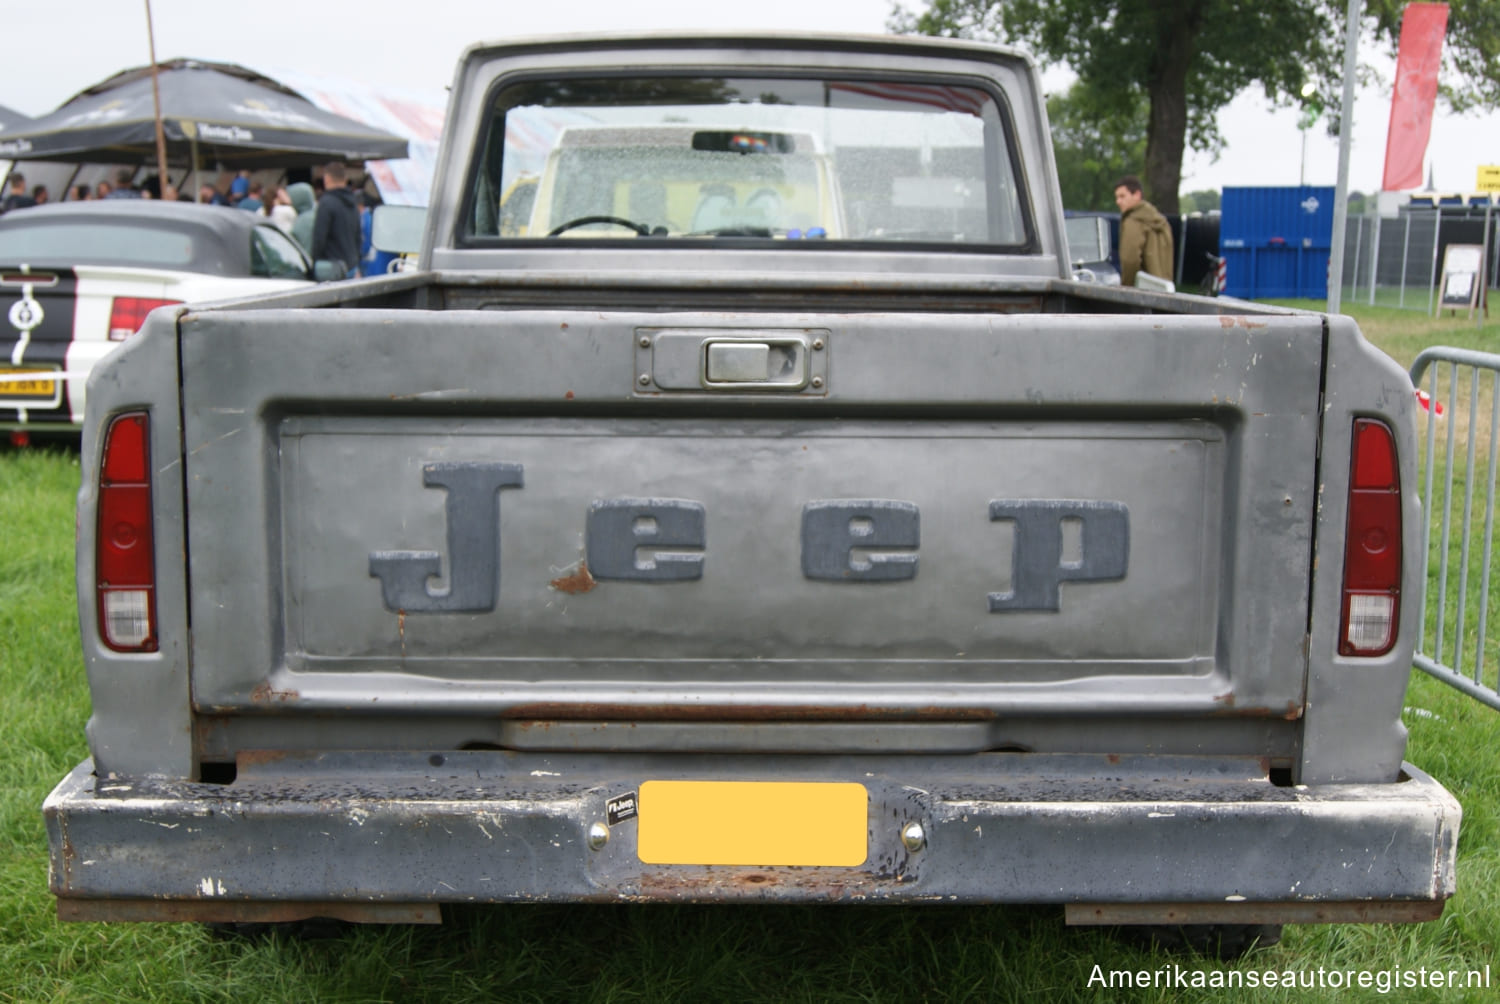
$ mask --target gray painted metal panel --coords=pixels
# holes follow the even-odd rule
[[[1127,749],[1162,756],[1189,750],[1203,756],[1244,756],[1251,750],[1271,765],[1286,768],[1296,760],[1303,723],[1279,718],[1153,717],[1144,729],[1140,716],[1087,714],[1003,716],[941,712],[893,714],[866,708],[843,716],[846,720],[787,718],[784,708],[739,708],[740,720],[724,720],[711,710],[691,706],[657,709],[658,717],[602,720],[539,718],[501,719],[492,714],[432,715],[366,713],[321,716],[314,731],[294,708],[284,715],[275,706],[255,714],[200,715],[195,719],[197,751],[203,762],[233,764],[238,751],[305,749],[315,743],[320,749],[381,751],[499,749],[530,751],[715,753],[756,752],[856,754],[1011,751],[1111,754]]]
[[[185,777],[196,775],[190,704],[188,598],[185,564],[186,537],[178,382],[178,358],[174,311],[155,311],[139,333],[110,355],[108,364],[94,368],[88,380],[89,416],[81,441],[81,483],[78,501],[76,556],[80,631],[94,712],[88,724],[89,748],[101,772],[134,775]],[[108,649],[100,638],[95,587],[98,474],[108,416],[141,409],[147,412],[150,424],[149,456],[152,472],[158,652],[121,654]]]
[[[522,715],[539,706],[646,708],[942,708],[1006,713],[1137,712],[1298,716],[1306,667],[1301,618],[1309,577],[1322,323],[1314,316],[1269,318],[1252,324],[1165,316],[1125,333],[1111,317],[889,314],[778,317],[789,330],[830,329],[827,393],[775,401],[720,391],[638,393],[633,377],[640,330],[765,330],[756,315],[368,310],[357,314],[207,313],[184,320],[185,409],[197,706],[204,710],[486,711]],[[445,494],[423,486],[427,464],[482,461],[523,466],[525,486],[500,493],[499,600],[494,613],[425,614],[388,609],[369,566],[373,552],[445,550]],[[1130,571],[1122,582],[1065,582],[1060,612],[990,613],[988,596],[1005,590],[1012,557],[1005,527],[991,520],[992,501],[1118,502],[1130,512]],[[583,594],[559,590],[584,557],[586,511],[599,499],[660,497],[698,501],[708,512],[703,580],[660,585],[606,582]],[[800,510],[810,501],[875,498],[913,503],[922,515],[920,574],[909,584],[819,583],[800,574]],[[264,547],[245,548],[238,527],[271,527]],[[418,318],[423,350],[410,350]]]
[[[485,902],[540,900],[685,900],[1100,903],[1255,902],[1290,906],[1369,899],[1440,902],[1452,894],[1459,803],[1413,767],[1402,784],[1277,788],[1266,781],[1252,760],[997,754],[978,757],[730,757],[714,758],[458,753],[444,756],[344,754],[274,757],[246,765],[234,786],[96,781],[86,761],[51,794],[45,810],[53,842],[52,890],[61,897],[194,901]],[[646,780],[858,781],[868,792],[867,858],[850,868],[647,865],[636,854],[637,816],[609,824],[606,802],[636,792]],[[922,845],[914,849],[900,836],[912,823],[921,827]],[[608,840],[588,840],[591,826]]]
[[[1307,784],[1388,780],[1399,772],[1407,736],[1399,714],[1411,670],[1413,646],[1417,631],[1423,534],[1407,531],[1402,542],[1402,603],[1396,644],[1386,656],[1353,658],[1338,655],[1342,584],[1353,429],[1355,418],[1382,416],[1394,433],[1401,488],[1401,515],[1406,529],[1421,526],[1420,498],[1416,486],[1415,398],[1410,380],[1398,364],[1364,340],[1352,318],[1330,316],[1319,486],[1316,570],[1308,641],[1309,667],[1302,756],[1296,775]]]

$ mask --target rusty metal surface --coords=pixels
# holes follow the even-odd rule
[[[416,904],[529,901],[748,901],[1291,904],[1278,918],[1296,919],[1325,904],[1395,901],[1439,903],[1451,894],[1459,806],[1440,786],[1411,767],[1403,784],[1288,787],[1270,783],[1258,759],[1014,754],[934,756],[577,754],[551,755],[496,751],[382,755],[359,753],[246,757],[234,783],[224,785],[144,779],[95,779],[86,761],[51,795],[44,809],[52,845],[52,890],[62,899],[94,901],[78,910],[109,911],[96,901],[206,902],[235,916],[246,903],[319,904]],[[646,780],[773,780],[860,782],[869,796],[867,860],[853,868],[643,864],[636,854],[637,816],[609,820],[608,802],[635,794]],[[590,842],[589,831],[602,825],[609,839]]]
[[[1065,905],[1065,922],[1072,926],[1301,923],[1417,923],[1438,919],[1446,905],[1444,900],[1375,902],[1362,901],[1309,903],[1292,901],[1216,903],[1079,903]]]
[[[998,717],[992,709],[932,706],[902,707],[815,705],[800,706],[713,704],[682,705],[678,704],[643,705],[598,703],[582,699],[575,702],[544,702],[519,705],[507,709],[499,717],[508,720],[545,722],[552,719],[568,721],[735,721],[758,722],[794,721],[803,722],[986,721]]]
[[[571,595],[577,595],[591,591],[597,584],[590,572],[586,562],[580,562],[576,570],[569,574],[551,580],[550,584],[552,588],[560,592]]]
[[[1277,767],[1288,767],[1297,754],[1297,723],[1271,718],[1216,718],[1210,722],[1164,718],[1153,722],[1143,750],[1139,721],[1117,716],[985,717],[902,719],[898,718],[777,720],[766,716],[759,720],[675,717],[610,719],[589,718],[581,706],[569,709],[577,718],[524,719],[493,716],[440,716],[319,714],[313,729],[293,705],[279,705],[260,715],[200,715],[196,720],[195,748],[200,762],[229,763],[240,757],[284,756],[288,750],[463,750],[472,749],[561,750],[566,743],[573,753],[631,749],[635,752],[733,752],[729,744],[741,742],[740,752],[894,753],[899,752],[1006,752],[1111,754],[1131,749],[1156,755],[1254,755]],[[972,733],[962,748],[954,743],[964,733]]]

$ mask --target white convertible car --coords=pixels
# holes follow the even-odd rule
[[[311,265],[299,246],[265,218],[244,210],[147,200],[115,199],[50,205],[12,211],[0,217],[0,431],[77,431],[84,418],[86,376],[98,361],[138,330],[152,308],[179,303],[227,299],[310,283]]]

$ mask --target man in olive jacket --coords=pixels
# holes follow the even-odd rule
[[[1140,180],[1135,176],[1125,176],[1116,184],[1115,201],[1121,213],[1119,240],[1119,254],[1122,285],[1134,286],[1137,273],[1143,272],[1171,281],[1174,273],[1173,237],[1168,222],[1153,205],[1144,200]]]

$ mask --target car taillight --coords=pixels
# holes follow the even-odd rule
[[[1399,618],[1402,533],[1400,484],[1394,440],[1390,428],[1377,420],[1359,419],[1354,424],[1343,579],[1340,654],[1348,656],[1379,656],[1393,648]]]
[[[100,636],[110,649],[125,652],[155,651],[157,647],[154,589],[155,584],[148,415],[143,412],[121,414],[112,420],[107,431],[100,471],[95,573]]]
[[[179,300],[135,297],[115,297],[112,302],[108,334],[108,338],[113,341],[122,341],[134,335],[144,323],[149,312],[158,307],[172,305],[184,302]]]

